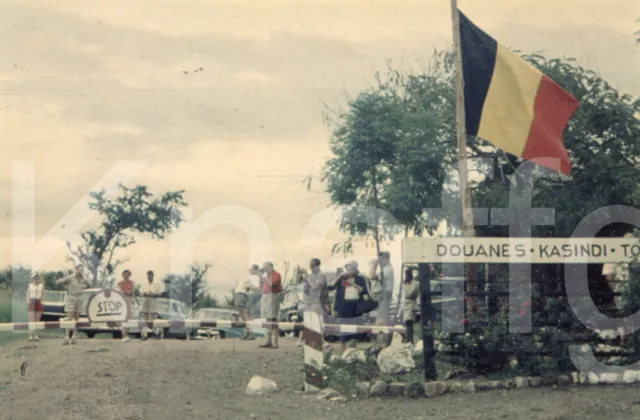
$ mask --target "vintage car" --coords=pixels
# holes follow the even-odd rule
[[[178,321],[183,321],[187,319],[188,312],[185,304],[175,299],[161,297],[157,299],[158,319]],[[189,338],[195,336],[197,330],[184,326],[182,327],[167,327],[155,329],[153,333],[156,337],[175,338]],[[115,338],[121,338],[122,334],[118,327],[109,327],[105,324],[104,326],[95,326],[78,328],[78,330],[86,334],[88,338],[92,338],[97,334],[105,333],[110,334]],[[87,289],[83,294],[84,310],[80,315],[80,321],[87,321],[87,312],[86,308],[90,297],[102,289]],[[141,331],[139,327],[129,329],[129,334],[133,337],[141,337]],[[132,317],[139,320],[140,318],[136,297],[136,305],[134,305]]]
[[[278,322],[284,322],[288,323],[297,322],[302,322],[303,318],[301,315],[303,311],[304,297],[304,283],[299,283],[297,284],[292,284],[287,286],[284,292],[284,296],[280,306],[280,310],[278,316]],[[278,331],[280,336],[284,336],[288,333],[292,333],[297,338],[302,330],[303,329],[286,326],[281,326]]]
[[[217,338],[221,339],[230,338],[239,338],[243,337],[246,330],[242,327],[224,326],[218,326],[214,328],[206,327],[199,328],[196,334],[198,337],[209,338]],[[239,314],[237,311],[229,309],[219,308],[203,308],[198,310],[197,310],[193,317],[196,320],[215,320],[236,322],[240,321]],[[253,337],[264,337],[266,334],[266,329],[262,328],[253,328],[251,329]]]
[[[53,321],[57,321],[62,318],[66,317],[65,308],[64,308],[66,299],[67,291],[45,291],[44,294],[42,303],[43,307],[43,312],[40,320],[44,322]]]

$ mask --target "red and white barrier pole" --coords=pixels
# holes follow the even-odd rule
[[[259,321],[241,322],[218,320],[172,320],[156,319],[151,322],[153,327],[166,328],[214,328],[218,327],[237,328],[264,328],[276,326],[284,327],[288,329],[299,328],[304,328],[306,323],[278,322],[265,322]],[[73,321],[61,320],[59,321],[37,322],[0,323],[0,332],[7,332],[27,330],[31,324],[37,330],[49,330],[75,328],[108,327],[120,327],[133,328],[147,325],[147,321],[141,320],[135,320],[123,322],[107,321],[103,322]],[[345,325],[330,325],[319,326],[319,331],[329,334],[337,334],[346,333],[350,334],[363,333],[390,333],[394,332],[403,333],[404,327],[367,326]],[[318,331],[317,323],[312,320],[314,324],[308,327]]]

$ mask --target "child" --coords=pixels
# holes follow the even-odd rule
[[[37,273],[35,273],[32,278],[32,282],[28,286],[27,292],[28,312],[29,322],[31,323],[40,321],[43,310],[42,302],[44,291],[44,285],[41,276]],[[35,329],[35,325],[30,324],[29,329],[29,341],[39,341],[38,335]]]

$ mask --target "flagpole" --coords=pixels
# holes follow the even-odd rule
[[[457,142],[459,160],[458,164],[460,183],[460,190],[462,213],[463,233],[465,237],[474,237],[475,233],[468,180],[467,141],[465,117],[464,92],[464,87],[461,50],[459,18],[457,0],[451,0],[451,8],[455,54],[456,96],[456,120]],[[467,269],[465,287],[466,292],[475,292],[476,276],[474,264],[467,264]],[[477,308],[476,300],[475,296],[467,296],[467,310],[475,312]]]

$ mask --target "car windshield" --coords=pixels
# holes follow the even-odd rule
[[[293,306],[303,299],[304,286],[301,282],[300,284],[295,284],[291,285],[287,288],[287,292],[283,304],[286,306]]]
[[[183,306],[177,302],[172,302],[172,312],[176,314],[181,317],[187,316],[186,315],[186,314]]]
[[[218,309],[202,309],[198,312],[197,319],[211,319],[230,320],[230,313],[228,310]]]

